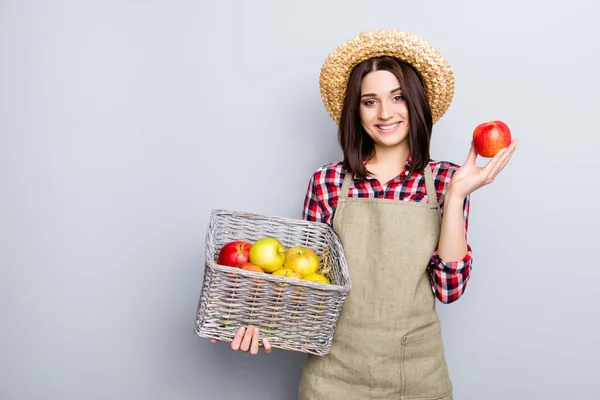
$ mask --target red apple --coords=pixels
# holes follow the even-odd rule
[[[251,243],[244,241],[234,241],[228,243],[224,245],[219,254],[218,261],[219,265],[232,266],[236,266],[239,264],[244,263],[249,261],[249,252],[252,245]]]
[[[236,266],[239,268],[243,270],[256,272],[263,273],[264,273],[264,270],[258,266],[252,263],[248,262],[245,262],[238,265]]]
[[[475,149],[479,155],[486,158],[490,158],[495,156],[500,149],[510,146],[511,140],[511,133],[509,127],[504,122],[497,120],[481,123],[474,129],[473,138]]]

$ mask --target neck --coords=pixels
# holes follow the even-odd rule
[[[410,154],[408,146],[385,147],[375,146],[375,151],[373,156],[367,163],[381,167],[385,166],[386,171],[392,170],[400,172],[403,168]]]

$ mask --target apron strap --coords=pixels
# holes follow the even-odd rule
[[[429,201],[432,205],[437,205],[437,196],[432,173],[431,166],[428,162],[424,170],[424,174],[426,186],[427,194]]]
[[[341,199],[346,199],[348,196],[349,187],[353,177],[352,173],[346,170],[345,174],[344,179],[339,197]]]

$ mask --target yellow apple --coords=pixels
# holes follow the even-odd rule
[[[283,266],[301,274],[303,277],[309,274],[315,273],[318,271],[319,261],[318,257],[312,249],[304,247],[292,247],[287,252],[285,262]]]
[[[286,251],[281,242],[274,238],[269,237],[265,237],[256,241],[249,250],[249,261],[254,264],[262,268],[264,272],[271,273],[281,268],[282,267],[286,257]]]
[[[281,268],[272,273],[272,275],[277,276],[281,276],[285,277],[298,279],[302,279],[302,275],[300,273],[296,272],[289,268]]]
[[[316,273],[312,273],[314,274],[309,274],[303,277],[304,280],[306,280],[319,283],[330,284],[329,280],[322,274]]]

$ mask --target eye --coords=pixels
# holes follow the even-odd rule
[[[395,95],[397,96],[394,96],[393,100],[396,101],[400,101],[404,100],[404,96],[400,95]]]
[[[372,100],[367,100],[362,103],[367,106],[371,106],[374,105],[374,100],[370,99]]]

